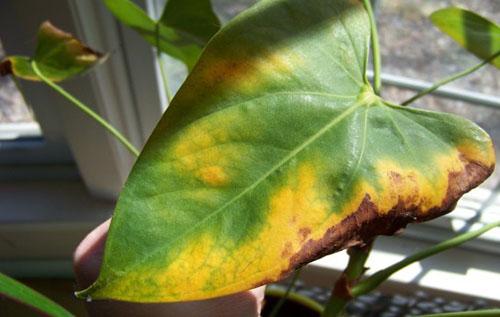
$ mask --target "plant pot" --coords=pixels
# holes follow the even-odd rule
[[[278,314],[274,317],[289,317],[293,316],[300,317],[320,317],[323,310],[323,306],[311,299],[295,292],[290,292],[287,298],[279,310]],[[266,290],[266,294],[262,313],[262,317],[269,317],[271,313],[276,306],[285,295],[286,291],[283,289],[278,289],[274,288]]]

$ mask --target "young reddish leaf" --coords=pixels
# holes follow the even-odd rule
[[[486,178],[493,169],[495,159],[491,140],[485,132],[469,121],[452,115],[402,107],[388,103],[374,95],[365,75],[370,35],[369,20],[362,3],[351,0],[263,0],[223,28],[209,43],[199,61],[162,118],[133,169],[118,202],[109,233],[100,277],[92,287],[79,293],[79,297],[106,298],[147,302],[196,300],[229,294],[281,279],[295,268],[329,253],[367,242],[379,234],[392,234],[409,223],[427,220],[450,211],[459,197]]]
[[[449,7],[437,11],[432,14],[430,18],[434,25],[452,38],[463,47],[480,58],[485,60],[500,52],[500,26],[493,22],[471,11],[456,7]],[[500,56],[490,62],[498,68],[500,68]]]
[[[33,58],[36,62],[39,68],[46,77],[55,82],[64,80],[79,74],[87,70],[99,62],[103,59],[103,55],[84,45],[72,35],[61,30],[52,25],[50,22],[46,21],[40,27],[37,38],[37,47]],[[31,67],[31,58],[22,56],[10,56],[0,63],[0,75],[5,76],[10,74],[23,79],[36,81],[40,80]]]

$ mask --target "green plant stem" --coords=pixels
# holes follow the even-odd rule
[[[168,75],[166,71],[166,67],[164,59],[162,58],[162,54],[160,50],[156,49],[157,54],[157,58],[159,65],[162,80],[166,94],[169,105],[173,97],[173,95],[169,85]]]
[[[486,65],[493,60],[499,56],[500,56],[500,51],[499,51],[487,59],[476,65],[457,73],[443,79],[437,82],[430,87],[420,92],[412,97],[401,103],[401,105],[406,106],[412,103],[418,99],[436,90],[442,86],[461,78],[477,70]]]
[[[282,306],[283,306],[287,299],[290,293],[295,286],[295,284],[297,281],[300,275],[301,271],[301,269],[297,269],[294,273],[292,279],[292,280],[285,293],[283,297],[281,297],[279,301],[273,309],[270,314],[269,317],[276,317],[278,314]]]
[[[373,242],[363,247],[353,247],[348,249],[349,260],[348,265],[345,271],[346,276],[349,281],[354,282],[364,273],[366,269],[365,264],[371,251],[373,244]]]
[[[363,0],[364,4],[369,16],[371,32],[371,41],[372,55],[374,76],[373,78],[374,90],[375,94],[380,95],[381,87],[381,58],[379,46],[379,40],[377,27],[372,7],[370,0]]]
[[[378,287],[381,283],[385,281],[393,274],[405,267],[416,262],[462,244],[477,237],[486,232],[500,225],[500,221],[483,226],[481,229],[462,234],[431,247],[418,252],[378,272],[358,283],[352,289],[352,295],[355,297],[368,293]]]
[[[58,317],[72,317],[73,315],[63,307],[42,294],[19,282],[1,273],[0,274],[0,293],[14,300],[27,305],[49,316]]]
[[[443,313],[425,315],[421,315],[418,317],[480,317],[493,316],[497,317],[500,316],[500,309],[490,309],[486,310],[468,311],[461,312]]]
[[[362,276],[365,271],[365,265],[371,250],[373,242],[363,247],[354,247],[348,249],[349,259],[348,265],[337,281],[335,285],[334,289],[322,315],[324,317],[336,317],[343,311],[347,303],[352,299],[351,288],[354,283]]]
[[[45,83],[68,100],[75,105],[86,114],[106,129],[119,141],[133,154],[136,156],[139,156],[139,151],[117,130],[103,118],[64,89],[43,75],[37,66],[36,62],[34,60],[30,63],[36,75]]]
[[[297,303],[310,309],[315,312],[320,313],[324,310],[323,306],[311,298],[301,294],[291,291],[287,297],[289,301],[293,303]],[[279,289],[273,288],[267,288],[265,292],[265,296],[278,297],[284,297],[286,290]]]
[[[342,312],[349,301],[349,300],[334,296],[336,297],[330,297],[329,301],[328,302],[322,315],[324,317],[337,317]]]
[[[159,63],[160,72],[162,79],[162,81],[169,105],[172,99],[172,93],[170,89],[169,84],[168,75],[166,71],[166,66],[163,58],[162,57],[162,53],[159,48],[159,43],[160,33],[159,35],[160,22],[156,20],[155,31],[156,51],[156,55],[158,63]]]

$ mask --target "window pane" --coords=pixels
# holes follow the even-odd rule
[[[30,108],[26,105],[22,96],[12,79],[8,76],[6,77],[0,77],[0,140],[10,140],[22,137],[29,137],[38,136],[41,134],[39,125],[38,125]],[[0,39],[0,60],[3,60],[5,53]]]
[[[379,25],[380,41],[382,57],[382,71],[386,73],[430,81],[435,81],[455,72],[462,70],[479,62],[479,60],[433,26],[428,17],[433,11],[450,6],[460,6],[476,12],[494,21],[500,22],[500,1],[494,0],[378,0],[377,11],[377,20]],[[454,82],[450,86],[488,94],[498,95],[500,84],[498,69],[488,66],[464,79]]]

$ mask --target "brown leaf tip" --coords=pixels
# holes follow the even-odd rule
[[[93,55],[94,55],[99,59],[105,56],[104,55],[104,54],[93,49],[87,46],[83,45],[82,47],[82,51],[84,54]]]
[[[68,32],[66,32],[55,26],[48,20],[43,22],[40,26],[39,30],[39,34],[44,34],[51,37],[60,39],[66,41],[74,41],[79,51],[79,55],[86,55],[93,56],[93,59],[96,60],[102,58],[104,54],[93,49],[85,45],[72,34]]]
[[[43,22],[42,23],[39,28],[40,32],[49,33],[51,33],[56,35],[59,37],[72,37],[72,35],[71,34],[64,31],[53,25],[50,21],[47,20]]]
[[[5,76],[10,75],[13,73],[12,70],[12,63],[8,58],[0,63],[0,76]]]

